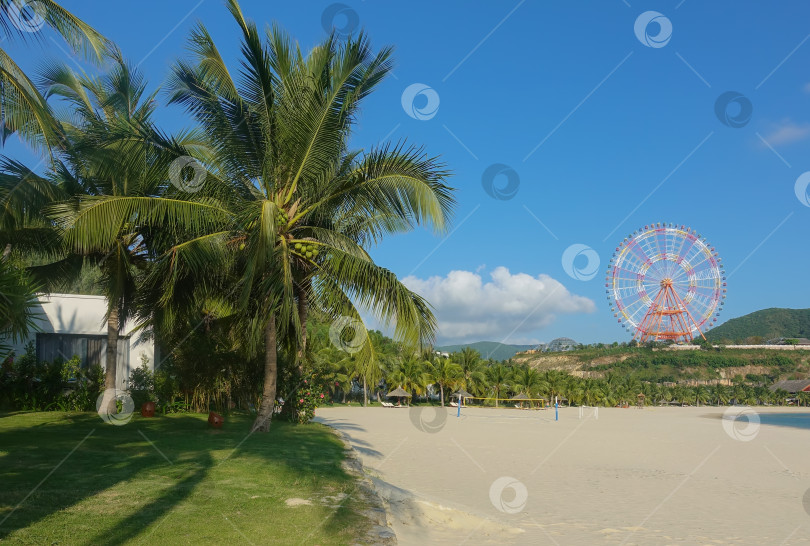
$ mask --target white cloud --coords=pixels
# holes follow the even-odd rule
[[[445,277],[436,276],[426,279],[409,276],[401,280],[405,285],[427,299],[434,307],[439,326],[438,336],[442,342],[465,342],[483,340],[504,341],[510,344],[528,340],[536,341],[535,333],[554,322],[558,314],[569,313],[591,313],[597,309],[592,299],[570,293],[559,281],[545,274],[535,277],[522,273],[511,274],[506,267],[497,267],[490,275],[491,279],[485,282],[477,272],[458,270],[449,272]]]
[[[780,122],[772,124],[770,130],[762,138],[771,146],[776,146],[793,143],[804,139],[810,136],[810,123],[797,123],[789,119],[785,119]]]

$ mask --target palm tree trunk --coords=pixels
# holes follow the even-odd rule
[[[440,383],[440,389],[441,403],[441,407],[444,407],[444,402],[443,385],[444,384]]]
[[[252,427],[252,432],[258,431],[265,432],[269,431],[272,416],[275,403],[277,384],[277,336],[275,320],[275,315],[271,314],[265,329],[265,373],[262,400],[255,420]]]
[[[363,387],[364,401],[363,406],[367,408],[368,402],[367,387],[365,374],[363,377]]]
[[[112,415],[117,413],[115,392],[116,386],[118,341],[119,327],[119,315],[117,306],[111,309],[107,321],[107,344],[105,356],[105,389],[99,411],[103,412],[108,415]]]

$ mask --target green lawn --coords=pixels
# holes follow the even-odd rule
[[[0,413],[0,542],[31,544],[153,544],[202,543],[355,544],[370,525],[360,512],[368,507],[354,494],[356,481],[342,470],[343,444],[322,425],[293,426],[286,423],[274,423],[270,433],[248,436],[251,419],[247,416],[228,416],[223,430],[208,429],[205,415],[178,414],[147,419],[137,415],[125,426],[106,425],[95,413]],[[304,499],[312,503],[287,506],[287,499]]]

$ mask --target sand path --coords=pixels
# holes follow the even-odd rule
[[[593,409],[563,408],[556,423],[553,411],[465,408],[457,419],[454,409],[320,408],[316,419],[347,434],[388,505],[399,544],[646,544],[810,544],[810,496],[802,502],[810,484],[810,430],[763,425],[758,427],[740,421],[727,431],[722,421],[723,408],[692,408],[600,409],[596,418]]]

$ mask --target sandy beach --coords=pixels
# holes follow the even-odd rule
[[[454,408],[319,408],[316,419],[347,435],[388,506],[390,522],[401,544],[627,544],[810,544],[810,492],[810,481],[810,430],[766,424],[768,413],[810,413],[803,409],[758,408],[763,424],[722,419],[725,408],[646,408],[642,410],[610,408],[562,408],[559,421],[554,421],[554,410],[535,410],[464,408],[459,419]]]

